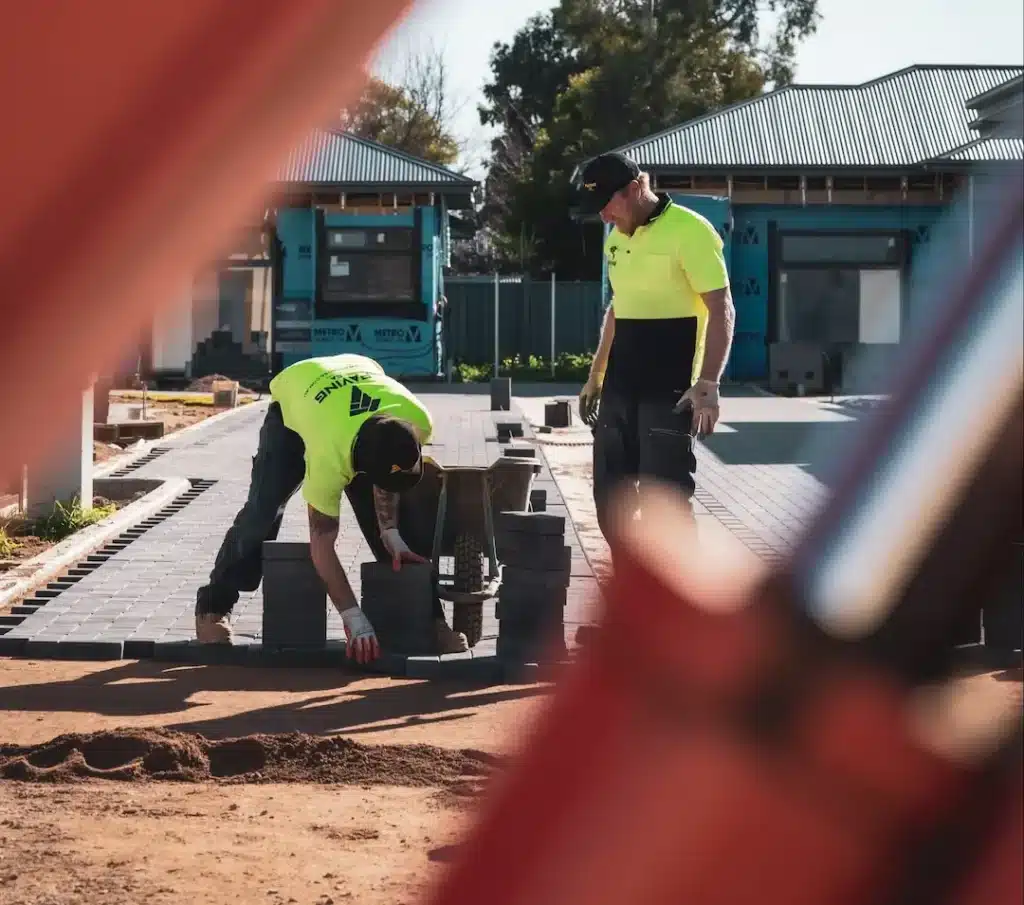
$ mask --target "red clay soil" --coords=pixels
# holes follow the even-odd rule
[[[493,754],[423,745],[365,745],[340,737],[316,737],[301,733],[278,735],[253,735],[232,739],[210,740],[196,734],[158,729],[124,729],[86,734],[65,734],[41,745],[27,746],[0,745],[0,779],[33,782],[63,783],[86,779],[103,779],[132,782],[155,780],[187,782],[350,784],[445,788],[484,777],[497,760]]]

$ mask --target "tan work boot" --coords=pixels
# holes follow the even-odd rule
[[[462,653],[469,651],[468,641],[465,635],[450,628],[444,618],[436,618],[435,623],[435,637],[438,655]]]
[[[196,640],[202,644],[231,644],[232,634],[229,616],[212,613],[197,614],[196,613]]]

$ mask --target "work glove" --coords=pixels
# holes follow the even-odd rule
[[[346,655],[361,664],[370,662],[380,657],[380,650],[379,643],[372,625],[359,606],[354,605],[340,614],[342,619],[347,641],[346,646]]]
[[[700,379],[682,395],[673,410],[675,414],[680,414],[688,409],[692,412],[690,431],[691,435],[698,435],[704,436],[712,434],[719,417],[720,407],[718,383],[708,380]]]
[[[397,528],[389,528],[381,532],[382,543],[391,558],[394,571],[399,571],[402,563],[428,563],[427,559],[411,551],[401,537]]]
[[[579,413],[581,421],[592,428],[596,423],[599,402],[604,375],[591,374],[582,389],[579,396]]]

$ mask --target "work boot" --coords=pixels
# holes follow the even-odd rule
[[[206,613],[196,613],[196,640],[202,644],[230,644],[232,640],[232,631],[230,625],[230,615],[226,614]]]
[[[465,635],[450,628],[444,618],[436,618],[435,623],[435,637],[438,655],[462,653],[469,651],[468,641]]]

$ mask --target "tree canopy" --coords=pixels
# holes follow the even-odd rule
[[[409,55],[405,62],[404,71],[396,77],[370,77],[357,101],[351,108],[341,111],[341,126],[354,134],[443,166],[453,166],[461,156],[462,148],[455,134],[452,122],[454,114],[447,70],[444,55],[434,49]]]
[[[818,26],[818,0],[562,0],[547,13],[531,18],[509,43],[495,44],[490,61],[491,74],[479,111],[481,122],[501,130],[492,145],[483,216],[493,232],[508,269],[552,270],[567,278],[593,278],[601,250],[601,230],[574,223],[569,217],[571,171],[585,158],[641,138],[791,81],[796,47]]]

